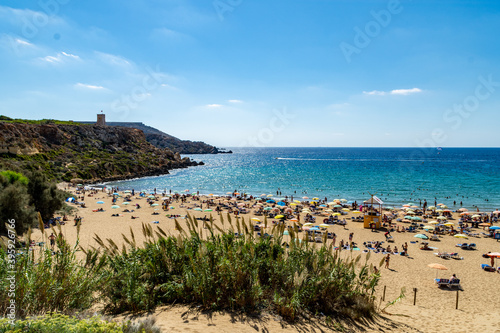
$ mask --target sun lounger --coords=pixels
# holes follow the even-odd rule
[[[441,288],[442,287],[447,287],[451,289],[455,287],[461,289],[460,280],[461,279],[435,279],[436,284]]]
[[[495,272],[496,270],[495,268],[487,264],[481,264],[481,268],[486,271],[491,272]]]

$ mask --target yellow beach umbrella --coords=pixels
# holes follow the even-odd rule
[[[342,211],[349,212],[350,212],[350,209],[346,208],[342,208]]]
[[[308,226],[313,225],[313,223],[304,223],[303,226]]]
[[[251,220],[253,221],[260,222],[262,221],[258,218],[252,218]]]
[[[319,226],[323,228],[328,228],[332,226],[333,225],[325,224],[320,224]]]
[[[339,216],[342,214],[340,213],[334,213],[331,215],[335,216]]]
[[[453,236],[456,238],[466,238],[467,240],[468,236],[464,234],[457,234]]]
[[[353,211],[354,214],[360,214],[363,212],[357,211]]]

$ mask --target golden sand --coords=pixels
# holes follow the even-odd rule
[[[378,332],[500,332],[500,274],[481,270],[481,264],[490,264],[490,260],[482,257],[483,253],[500,251],[500,243],[493,239],[484,237],[464,239],[459,239],[449,235],[442,235],[439,242],[429,242],[429,246],[436,247],[433,251],[420,250],[420,239],[415,238],[415,233],[401,233],[393,232],[394,244],[401,250],[401,245],[407,242],[409,256],[391,255],[390,269],[381,267],[381,279],[377,291],[377,299],[383,309],[387,302],[398,297],[402,288],[406,288],[406,298],[386,309],[387,313],[374,323],[365,323],[359,330]],[[123,244],[122,233],[128,236],[130,227],[134,232],[138,243],[142,243],[142,223],[159,226],[168,233],[177,236],[173,219],[169,218],[165,214],[184,215],[188,213],[195,217],[213,216],[215,223],[220,223],[220,218],[216,212],[199,212],[191,209],[195,205],[214,197],[202,197],[200,202],[188,200],[181,208],[181,202],[174,202],[168,212],[163,211],[161,205],[151,208],[146,202],[146,198],[140,198],[136,193],[127,207],[120,198],[117,203],[121,208],[112,209],[112,197],[105,193],[100,192],[92,197],[86,196],[84,200],[87,208],[78,208],[77,215],[83,217],[80,232],[80,243],[83,247],[98,246],[93,238],[96,233],[103,239],[111,239],[118,244]],[[329,330],[317,322],[307,322],[300,325],[288,325],[271,315],[255,318],[236,316],[225,313],[207,315],[195,312],[187,312],[186,307],[160,307],[155,313],[159,325],[167,332],[251,332],[260,331],[277,332],[281,331],[318,332]],[[337,233],[337,245],[341,239],[347,241],[351,232],[361,251],[345,251],[345,255],[363,255],[363,241],[385,241],[384,231],[373,232],[363,227],[363,223],[352,222],[350,218],[356,214],[350,212],[343,217],[348,221],[345,229],[339,225],[331,226],[327,231]],[[463,290],[459,292],[458,309],[456,309],[457,290],[438,289],[434,281],[434,277],[448,278],[455,273],[460,280]],[[76,229],[72,216],[61,231],[70,242],[76,241]],[[434,252],[457,252],[463,260],[437,258]],[[477,251],[462,250],[454,245],[461,242],[477,243]],[[378,265],[383,258],[383,254],[371,253],[370,263]],[[437,271],[427,266],[432,263],[444,264],[449,269]],[[251,218],[264,218],[253,215],[254,209],[250,209],[250,214],[239,215],[249,222]],[[41,231],[37,230],[33,235],[34,241],[42,241]],[[321,224],[324,217],[317,217],[317,225]],[[453,213],[456,223],[459,217],[458,213]],[[414,288],[416,288],[416,305],[414,305]],[[357,331],[356,327],[351,325],[348,330]],[[131,213],[123,212],[124,209],[135,210]],[[227,227],[227,212],[223,211]],[[385,286],[385,301],[381,300]],[[137,202],[142,209],[134,209]],[[101,207],[105,212],[94,212]],[[182,226],[186,220],[178,219]],[[97,204],[101,199],[105,204]],[[483,229],[475,229],[480,233]]]

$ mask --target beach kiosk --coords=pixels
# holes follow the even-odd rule
[[[372,195],[371,198],[363,202],[364,222],[364,228],[380,229],[383,216],[382,209],[383,201],[377,197]]]

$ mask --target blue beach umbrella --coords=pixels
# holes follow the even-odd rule
[[[275,201],[273,200],[267,200],[266,203],[275,203]]]
[[[282,201],[281,201],[277,203],[277,205],[284,206],[286,206],[286,203]]]
[[[104,201],[97,201],[97,204],[104,204]]]
[[[500,227],[498,226],[492,226],[488,228],[491,230],[496,230],[500,229]]]

